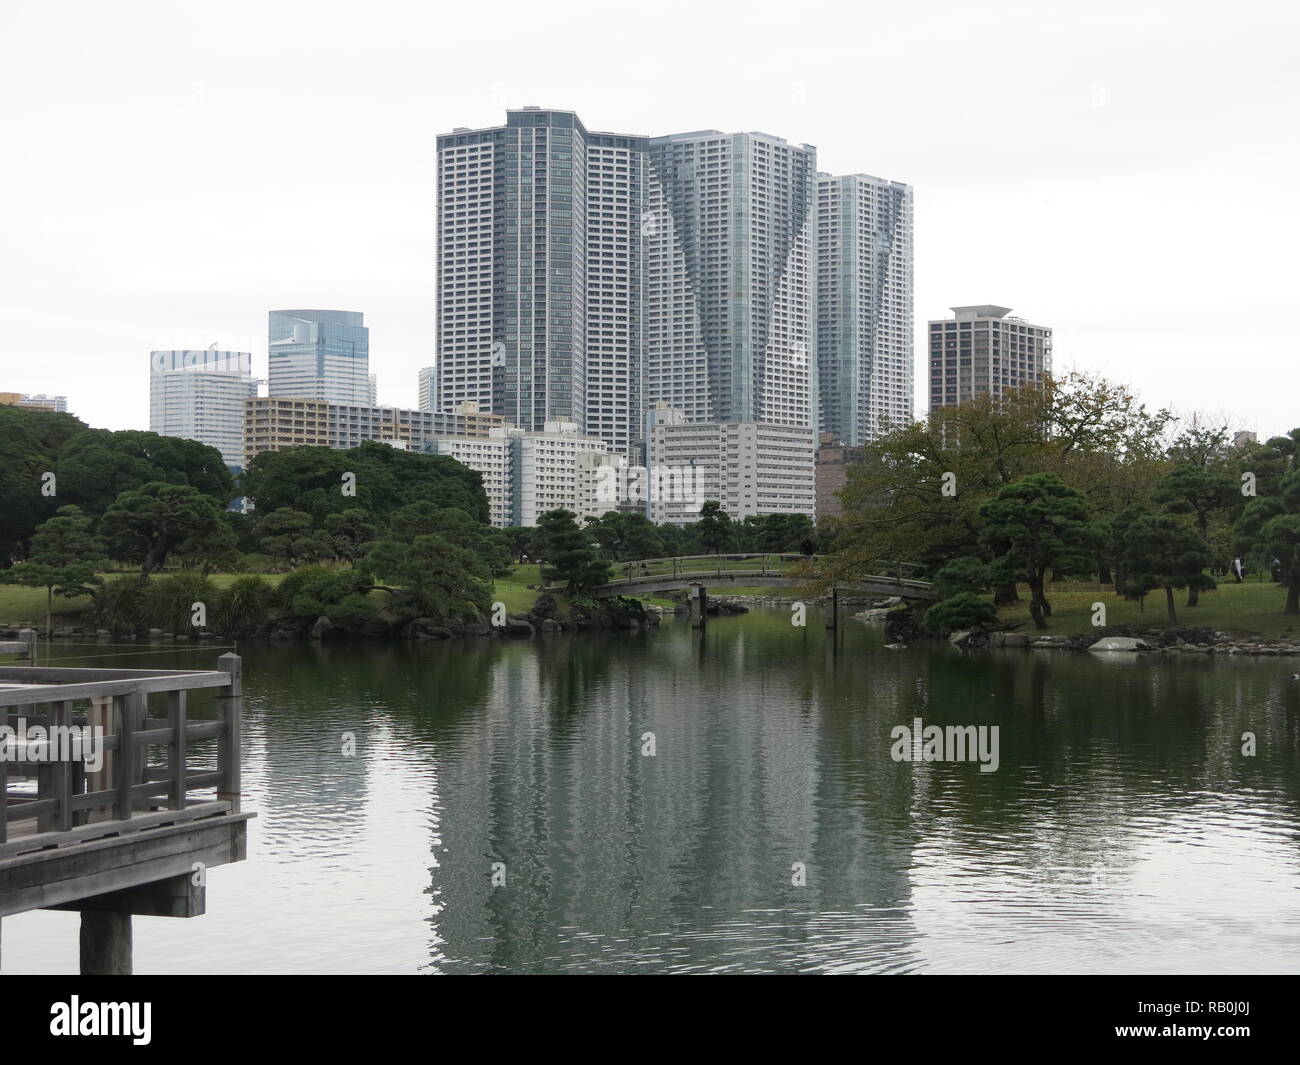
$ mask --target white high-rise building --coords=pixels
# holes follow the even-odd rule
[[[650,506],[650,518],[657,523],[689,524],[698,520],[701,505],[707,501],[717,501],[733,520],[772,514],[803,514],[814,518],[816,506],[814,434],[812,428],[761,423],[670,423],[665,421],[650,430],[649,456],[653,482],[667,486],[667,490],[655,489]],[[665,468],[691,468],[692,477],[679,479],[665,475]]]
[[[643,329],[643,278],[649,217],[645,211],[650,172],[646,138],[594,133],[588,135],[586,195],[586,287],[584,432],[604,439],[614,453],[639,461],[643,447],[642,426],[645,407]]]
[[[912,189],[907,185],[865,175],[817,175],[817,348],[821,429],[846,446],[858,446],[878,436],[886,424],[908,424],[913,418],[913,255]]]
[[[650,148],[653,168],[646,224],[645,321],[646,401],[665,401],[692,421],[765,423],[811,427],[815,381],[814,290],[816,148],[760,133],[726,133],[710,130],[652,139]]]
[[[418,376],[418,409],[428,411],[438,410],[436,403],[437,389],[436,367],[427,367],[420,369]]]
[[[244,461],[244,400],[257,395],[258,382],[251,376],[251,353],[207,350],[163,350],[150,352],[150,431],[163,435],[195,440],[218,449],[227,465],[233,469],[241,468]]]

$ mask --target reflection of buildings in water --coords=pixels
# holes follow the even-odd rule
[[[878,948],[902,963],[910,933],[899,915],[907,902],[906,851],[877,809],[898,803],[878,793],[892,774],[863,762],[859,716],[823,706],[837,680],[790,672],[790,655],[773,656],[763,640],[718,630],[708,669],[697,668],[700,636],[683,626],[603,651],[596,636],[569,658],[569,643],[524,645],[500,658],[479,715],[459,733],[440,765],[441,829],[433,889],[440,902],[437,955],[450,968],[492,966],[524,971],[563,968],[628,969],[742,964],[750,969],[827,962],[855,924],[870,941],[872,912],[891,915],[876,922]],[[492,862],[505,862],[506,885],[492,888]],[[807,885],[792,886],[794,862],[807,863]],[[809,932],[827,922],[839,935]],[[640,753],[653,732],[654,756]]]

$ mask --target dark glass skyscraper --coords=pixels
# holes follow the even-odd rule
[[[573,112],[527,108],[509,111],[505,126],[477,130],[459,129],[438,138],[438,234],[437,397],[443,410],[469,399],[525,429],[542,430],[548,421],[571,419],[587,432],[602,435],[616,450],[627,451],[639,436],[641,407],[639,237],[646,168],[644,138],[589,132]]]

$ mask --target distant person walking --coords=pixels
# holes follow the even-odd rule
[[[1241,559],[1238,557],[1233,560],[1231,569],[1237,583],[1242,583],[1243,579],[1243,569]]]

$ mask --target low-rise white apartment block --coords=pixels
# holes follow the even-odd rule
[[[540,515],[554,509],[562,508],[578,513],[578,484],[577,461],[580,454],[607,451],[609,445],[599,437],[582,435],[575,421],[560,419],[546,422],[542,432],[521,432],[514,437],[516,524],[525,527],[535,527]]]
[[[608,452],[608,445],[601,438],[582,434],[574,421],[562,419],[546,422],[542,431],[528,431],[515,427],[493,428],[486,438],[440,437],[429,440],[424,449],[431,453],[449,455],[482,475],[489,502],[492,525],[499,527],[515,526],[535,527],[541,514],[560,507],[579,514],[579,456]]]
[[[690,524],[697,520],[704,501],[718,501],[732,519],[787,513],[815,516],[815,440],[812,428],[753,422],[700,422],[681,424],[656,424],[650,430],[649,455],[653,487],[650,504],[650,518],[657,523]],[[688,482],[680,485],[669,475],[673,468],[682,468]]]
[[[647,472],[644,468],[630,464],[624,454],[595,451],[586,451],[576,456],[577,496],[576,512],[579,522],[601,517],[611,511],[645,514],[647,507]]]

